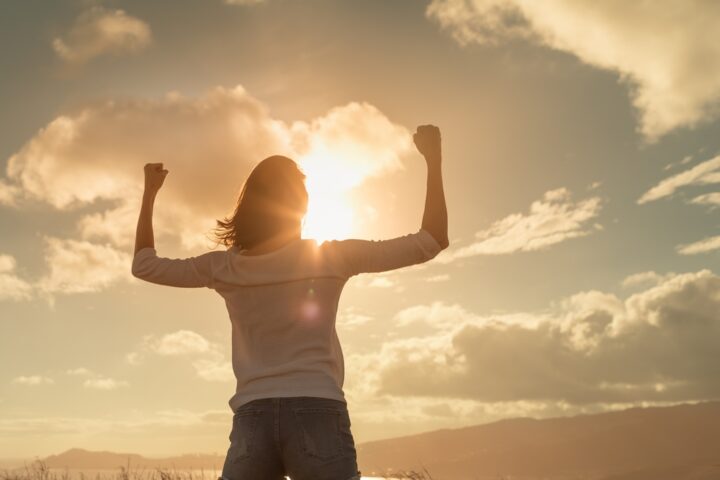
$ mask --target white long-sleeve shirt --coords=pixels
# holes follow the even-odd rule
[[[297,239],[270,253],[259,255],[243,255],[236,246],[223,251],[212,251],[198,256],[181,259],[158,257],[155,248],[146,247],[135,253],[131,271],[135,277],[157,284],[179,287],[209,287],[224,297],[232,327],[232,367],[237,380],[236,391],[228,403],[233,411],[251,400],[270,397],[309,396],[328,398],[345,401],[342,388],[344,380],[344,359],[335,327],[336,314],[341,291],[349,277],[364,272],[381,272],[424,262],[436,256],[443,249],[428,231],[421,229],[416,233],[386,240],[374,241],[353,239],[327,241],[320,244],[311,239]]]

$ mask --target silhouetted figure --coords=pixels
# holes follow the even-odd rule
[[[294,480],[343,480],[360,478],[351,424],[342,387],[344,379],[343,355],[334,325],[340,294],[348,278],[359,273],[385,271],[425,262],[448,246],[446,207],[442,183],[440,132],[435,125],[419,126],[413,140],[428,164],[425,210],[419,231],[384,241],[349,239],[322,242],[301,238],[301,228],[308,201],[304,175],[290,158],[272,155],[259,163],[246,179],[233,216],[217,222],[216,237],[228,248],[181,260],[156,256],[152,226],[152,211],[155,198],[168,172],[161,163],[145,164],[145,191],[139,219],[132,274],[148,282],[177,287],[211,287],[224,298],[232,326],[232,363],[238,386],[229,403],[234,413],[230,444],[220,479],[235,480],[279,480],[288,475]]]

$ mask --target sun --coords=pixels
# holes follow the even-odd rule
[[[302,159],[302,166],[306,176],[306,187],[308,191],[308,210],[304,220],[302,232],[302,238],[311,238],[321,242],[328,240],[349,238],[353,231],[353,224],[354,210],[349,201],[349,191],[358,180],[348,178],[349,172],[327,167],[333,163],[324,155],[315,154]]]

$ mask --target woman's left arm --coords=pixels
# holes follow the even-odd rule
[[[135,251],[131,270],[134,277],[156,284],[180,287],[214,287],[213,266],[213,257],[222,256],[224,252],[208,252],[199,256],[181,259],[167,258],[158,256],[154,246],[154,235],[152,221],[154,202],[168,172],[164,169],[162,163],[150,163],[145,165],[145,186],[136,233]]]

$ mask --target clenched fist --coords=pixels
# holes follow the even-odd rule
[[[145,180],[145,192],[154,194],[157,193],[163,184],[165,178],[169,171],[163,168],[163,163],[149,163],[144,166]]]
[[[417,127],[417,130],[413,137],[414,142],[419,152],[429,161],[439,161],[441,157],[441,137],[439,127],[432,125],[422,125]]]

